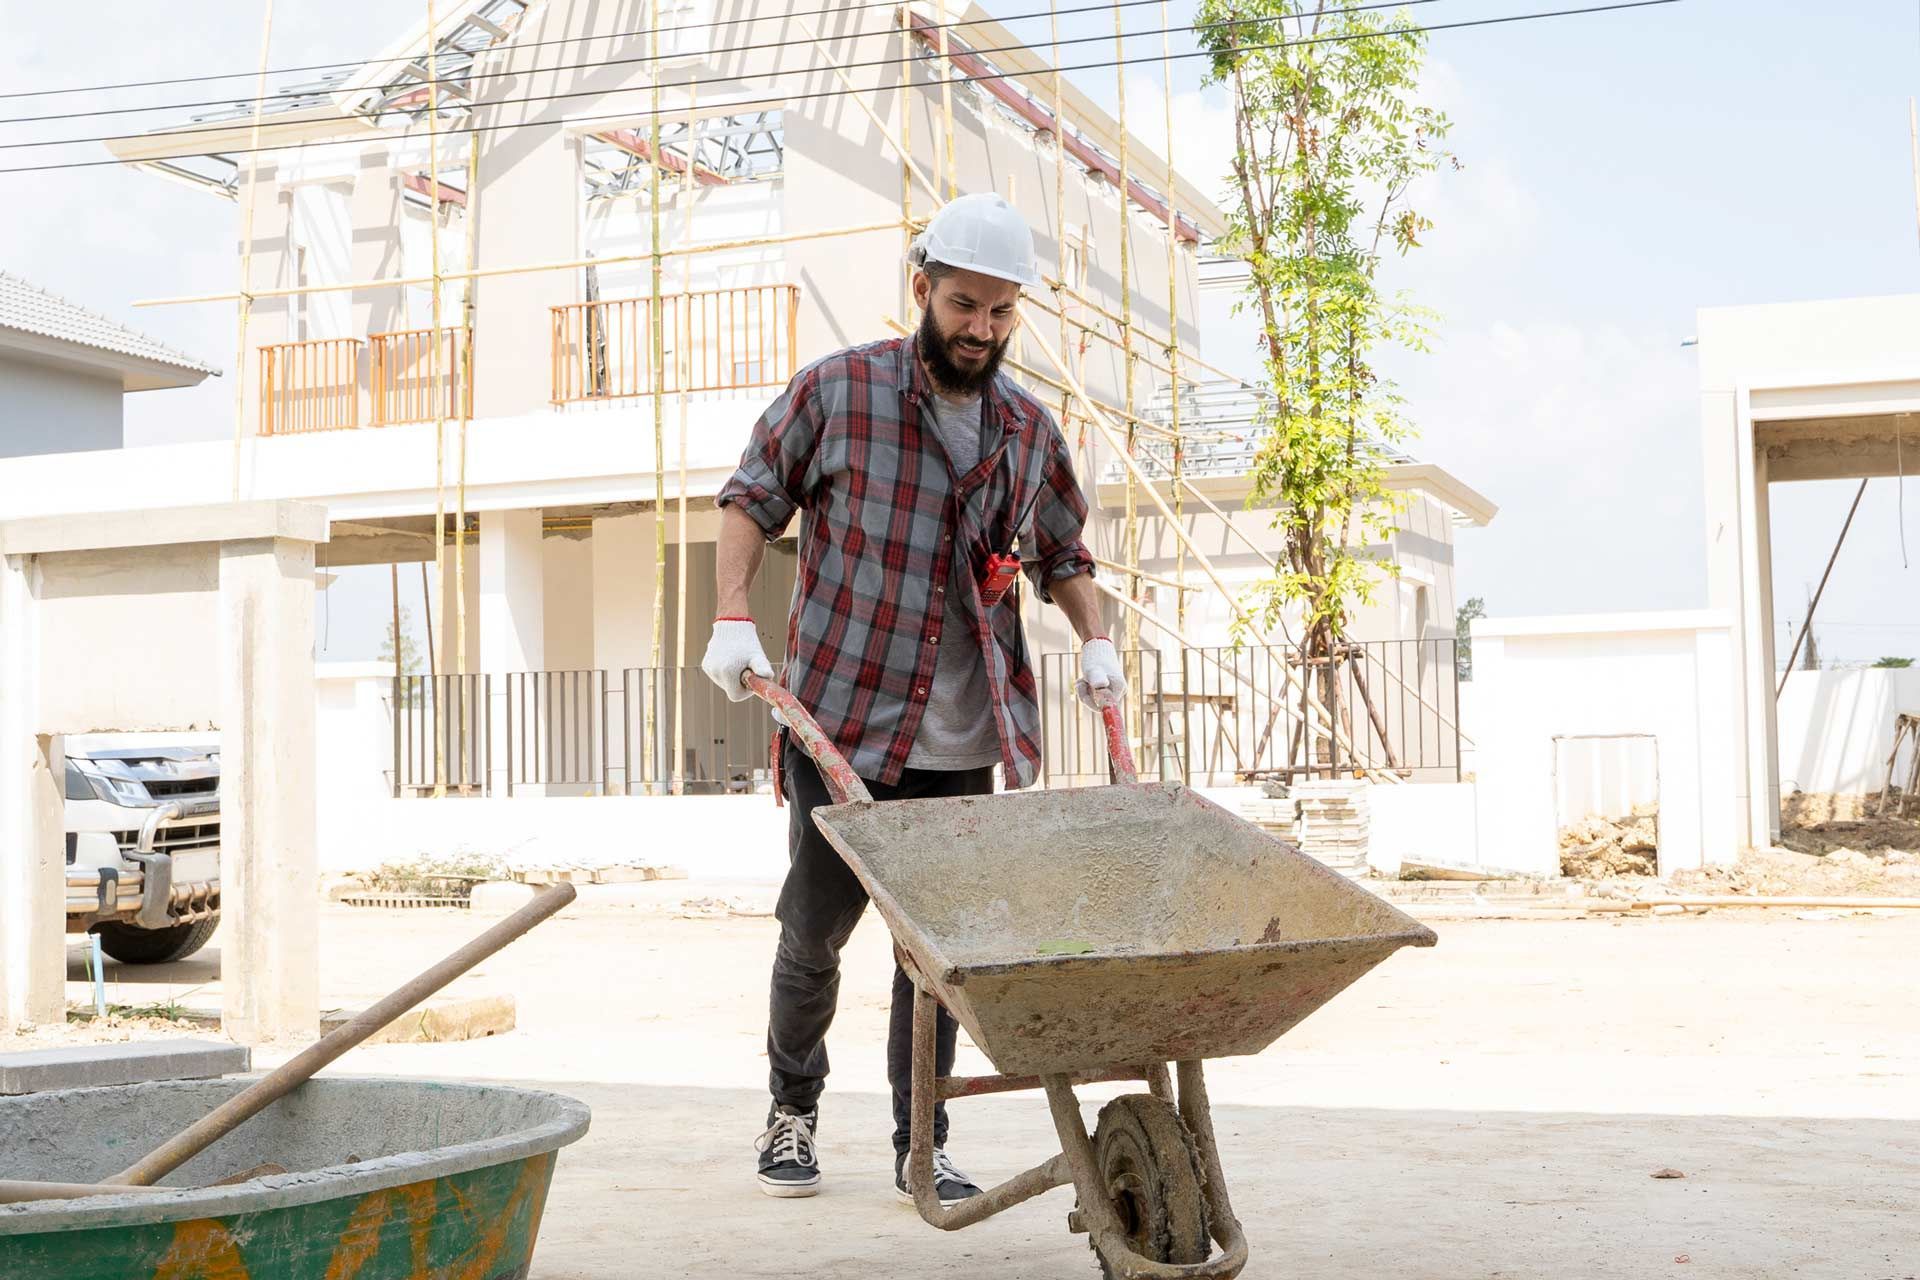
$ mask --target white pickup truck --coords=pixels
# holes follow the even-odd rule
[[[218,925],[220,910],[220,753],[218,745],[178,742],[130,744],[130,738],[68,738],[66,742],[65,791],[66,932],[99,934],[105,953],[125,963],[162,963],[183,958],[204,947]]]

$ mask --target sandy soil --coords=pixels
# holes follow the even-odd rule
[[[1248,1277],[1584,1277],[1707,1276],[1912,1277],[1920,1274],[1920,1088],[1920,917],[1801,920],[1774,911],[1697,917],[1438,922],[1439,948],[1399,953],[1261,1056],[1209,1067],[1230,1186],[1255,1251]],[[891,1199],[882,1046],[889,957],[884,929],[870,916],[849,949],[822,1140],[828,1190],[814,1201],[768,1201],[752,1184],[752,1145],[765,1109],[762,1043],[771,920],[639,910],[613,915],[563,916],[483,967],[469,988],[515,993],[521,1006],[517,1032],[469,1044],[371,1046],[341,1064],[350,1071],[527,1082],[579,1095],[596,1109],[594,1131],[561,1159],[534,1280],[625,1280],[636,1275],[850,1279],[886,1275],[1041,1280],[1097,1275],[1083,1241],[1063,1228],[1070,1197],[1060,1191],[956,1236],[935,1232]],[[456,912],[371,912],[331,906],[322,917],[328,1003],[354,1003],[450,949],[482,923]],[[1050,1128],[1036,1099],[1018,1095],[956,1104],[954,1155],[979,1178],[1003,1177],[1050,1153]],[[159,970],[111,972],[116,1002],[149,1003],[217,981],[218,944],[200,956]],[[1118,1088],[1084,1090],[1089,1111]],[[961,1071],[987,1067],[967,1048]]]

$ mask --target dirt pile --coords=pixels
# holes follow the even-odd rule
[[[1841,851],[1920,851],[1920,821],[1910,817],[1878,816],[1873,812],[1877,807],[1878,795],[1860,795],[1794,792],[1783,801],[1781,846],[1799,853],[1825,856]]]
[[[1561,871],[1567,877],[1595,880],[1624,875],[1653,876],[1657,871],[1657,809],[1642,806],[1627,817],[1614,819],[1595,815],[1584,818],[1562,829],[1559,838]]]

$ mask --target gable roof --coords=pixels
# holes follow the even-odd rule
[[[194,385],[219,370],[151,337],[47,291],[10,272],[0,271],[0,344],[21,345],[5,341],[20,334],[48,341],[25,344],[42,351],[120,369],[125,390]]]

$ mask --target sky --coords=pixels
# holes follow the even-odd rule
[[[1920,17],[1912,0],[1840,0],[1820,7],[1774,0],[1686,0],[1664,7],[1432,33],[1423,94],[1451,116],[1458,170],[1435,175],[1415,195],[1435,229],[1386,281],[1440,314],[1431,354],[1383,357],[1420,432],[1409,450],[1443,466],[1500,507],[1490,526],[1458,535],[1458,588],[1497,617],[1694,607],[1706,604],[1700,432],[1691,337],[1698,307],[1912,292],[1920,278],[1906,101],[1920,90]],[[103,168],[0,176],[0,265],[225,367],[234,360],[234,309],[222,305],[134,310],[134,299],[226,289],[236,280],[233,206],[143,173]],[[252,68],[260,57],[260,0],[198,0],[189,8],[110,0],[98,5],[9,5],[7,42],[0,42],[0,93]],[[1872,482],[1820,608],[1819,643],[1828,661],[1920,655],[1920,578],[1904,564],[1896,482]],[[1800,616],[1832,549],[1855,485],[1845,482],[1774,487],[1775,588],[1783,623]],[[388,0],[276,0],[271,51],[275,66],[368,56],[393,36],[407,9]],[[1175,164],[1202,184],[1225,169],[1231,129],[1224,92],[1200,84],[1200,59],[1175,62]],[[193,390],[130,396],[128,438],[133,445],[230,435],[234,386],[222,377]],[[385,573],[346,573],[328,593],[325,658],[370,657],[379,644]],[[247,93],[248,80],[63,98],[0,99],[0,116]],[[1129,121],[1151,146],[1165,147],[1158,63],[1127,69]],[[1210,306],[1201,345],[1209,361],[1252,374],[1250,326]],[[1434,0],[1410,11],[1434,24],[1571,6],[1570,0]],[[176,117],[166,114],[0,126],[0,143],[97,132]],[[1147,3],[1122,12],[1130,59],[1159,54],[1159,9]],[[0,150],[0,167],[47,159],[99,159],[102,148]],[[1064,36],[1111,34],[1110,12],[1063,17]],[[1092,97],[1112,106],[1114,70],[1070,73]],[[1908,558],[1920,558],[1920,490],[1909,495]],[[1111,42],[1066,49],[1065,65],[1111,59]],[[1035,0],[991,0],[997,16],[1045,11]],[[1007,23],[1022,38],[1045,40],[1045,19]],[[1172,22],[1191,23],[1192,3],[1173,0]],[[1179,32],[1174,53],[1193,49],[1192,33]]]

